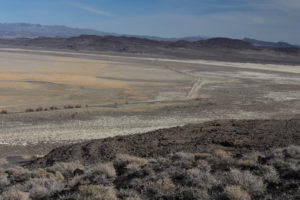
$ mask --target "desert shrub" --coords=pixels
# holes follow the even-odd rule
[[[11,168],[6,171],[7,174],[9,179],[12,184],[22,182],[24,182],[28,180],[32,177],[32,172],[27,169],[20,167],[14,167],[16,168]]]
[[[54,110],[58,110],[58,108],[54,106],[50,106],[52,107],[49,107],[49,110],[53,111]]]
[[[48,192],[47,188],[46,188],[43,186],[38,185],[34,185],[30,191],[30,197],[33,199],[39,199],[44,198],[50,195]]]
[[[0,192],[1,190],[2,189],[10,185],[10,182],[8,178],[6,177],[8,176],[1,176],[0,174]]]
[[[299,173],[298,147],[287,147],[263,154],[253,153],[242,156],[238,155],[228,156],[223,150],[212,154],[194,154],[179,152],[155,159],[143,158],[127,155],[117,155],[113,163],[101,163],[83,167],[79,162],[57,163],[50,167],[44,169],[40,168],[30,171],[26,168],[18,167],[7,169],[0,169],[0,193],[11,191],[13,197],[13,189],[34,199],[86,199],[90,200],[97,199],[125,199],[129,200],[152,199],[182,199],[193,200],[197,199],[206,200],[218,199],[231,200],[248,200],[253,199],[258,200],[275,199],[273,200],[294,199],[300,195],[299,184]]]
[[[120,189],[118,192],[118,197],[122,198],[120,199],[133,200],[141,200],[140,196],[137,191],[136,191],[132,189]]]
[[[148,195],[150,197],[154,199],[166,199],[171,198],[174,194],[176,190],[176,187],[172,180],[168,177],[164,177],[152,182],[147,181],[147,183],[146,185],[144,181],[144,187],[145,192],[144,193]],[[140,185],[142,184],[141,182]]]
[[[160,179],[155,182],[155,186],[158,192],[162,194],[170,193],[174,192],[176,188],[173,182],[170,178],[163,178],[161,179]]]
[[[8,111],[4,110],[3,109],[0,113],[1,114],[8,114]]]
[[[114,190],[112,187],[108,187],[100,185],[82,185],[80,186],[79,187],[79,192],[77,195],[77,199],[85,199],[110,200],[116,200],[118,199]]]
[[[198,153],[200,152],[194,154],[196,160],[204,160],[212,157],[212,155],[208,153]]]
[[[211,170],[211,165],[205,160],[197,160],[196,163],[197,168],[202,171],[205,172],[210,172]]]
[[[110,185],[113,181],[116,176],[116,172],[112,164],[110,163],[108,164],[98,164],[87,171],[85,174],[81,175],[81,177],[77,184],[79,183],[82,185],[86,185],[91,184],[95,185],[99,184],[106,185]],[[74,180],[74,183],[76,184],[76,180]]]
[[[300,159],[300,146],[291,145],[291,146],[284,148],[278,149],[274,149],[271,155],[273,158],[290,159]]]
[[[231,158],[231,154],[230,153],[225,151],[221,149],[217,149],[219,150],[215,150],[213,155],[220,159],[227,160]]]
[[[1,169],[1,166],[3,166],[7,164],[8,163],[6,158],[0,158],[0,173],[5,170]]]
[[[47,170],[40,168],[36,169],[34,169],[33,172],[36,176],[36,177],[41,178],[46,178],[55,177],[55,174],[52,173],[47,171]]]
[[[141,169],[141,165],[140,165],[136,163],[129,163],[126,167],[126,169],[127,173],[131,174],[135,173]]]
[[[262,194],[265,190],[266,188],[263,182],[262,178],[254,175],[248,171],[241,171],[237,169],[230,169],[232,170],[228,173],[227,174],[224,184],[227,183],[232,184],[230,185],[235,185],[242,186],[240,187],[247,191],[251,194],[256,194],[254,195]]]
[[[251,198],[249,194],[239,186],[226,186],[224,190],[224,192],[225,196],[231,200],[251,200]]]
[[[181,186],[176,189],[176,193],[174,195],[174,199],[194,200],[199,199],[204,200],[208,200],[213,199],[212,197],[211,199],[207,191],[199,188],[190,187],[182,186]]]
[[[75,162],[62,162],[56,163],[51,167],[49,167],[46,169],[54,173],[58,171],[59,172],[66,178],[70,178],[74,176],[75,169],[76,170],[78,169],[83,170],[84,168],[84,166],[77,161],[73,161]]]
[[[64,109],[73,109],[75,107],[72,105],[66,105],[65,104]]]
[[[79,108],[83,107],[79,104],[75,105],[75,108]]]
[[[100,163],[101,164],[97,164],[91,169],[88,171],[100,171],[104,173],[107,177],[112,178],[110,177],[114,177],[116,176],[116,172],[114,167],[112,163],[108,163],[104,164]]]
[[[177,153],[172,154],[171,153],[170,158],[172,162],[172,165],[177,166],[183,168],[189,169],[192,168],[195,163],[195,155],[191,153],[179,152]]]
[[[258,163],[258,159],[260,155],[257,153],[253,153],[245,156],[241,159],[237,161],[237,164],[243,167],[251,168],[252,167],[256,166]]]
[[[34,109],[30,108],[29,108],[24,111],[26,112],[34,112]]]
[[[179,152],[175,153],[171,155],[172,159],[187,160],[193,162],[195,159],[195,155],[191,153],[182,152]]]
[[[126,200],[143,200],[139,197],[128,197],[126,198],[124,199]]]
[[[65,184],[62,181],[52,177],[50,178],[36,178],[30,179],[27,184],[30,186],[30,197],[34,199],[42,198],[48,196],[50,196],[56,193],[61,191],[65,188]]]
[[[36,112],[40,112],[44,110],[44,108],[43,107],[39,107],[35,109]]]
[[[2,193],[2,196],[4,200],[29,200],[29,193],[26,193],[19,190],[15,188],[12,188]]]
[[[185,176],[186,180],[186,184],[189,186],[197,187],[199,188],[210,189],[214,186],[218,185],[219,183],[219,182],[210,172],[206,171],[202,171],[196,168],[188,170],[187,169],[187,173]]]
[[[282,152],[283,152],[284,156],[288,158],[297,159],[299,160],[300,158],[300,146],[292,146],[294,145],[290,146],[286,148],[284,148]]]
[[[62,181],[65,179],[62,173],[60,172],[55,172],[55,178]]]
[[[120,175],[126,173],[131,173],[133,172],[140,167],[143,166],[147,165],[147,164],[149,161],[147,159],[143,158],[141,158],[124,154],[118,154],[116,157],[116,158],[113,163],[116,170],[119,176]]]
[[[279,176],[275,168],[271,166],[262,166],[261,168],[262,176],[264,180],[270,183],[277,183],[279,179]]]
[[[83,177],[82,175],[76,175],[71,179],[69,180],[67,184],[68,184],[68,187],[72,188],[77,186],[77,184],[78,186],[80,182]]]

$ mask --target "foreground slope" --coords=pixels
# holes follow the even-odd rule
[[[206,122],[206,123],[161,130],[144,134],[103,139],[59,148],[54,150],[45,157],[31,163],[31,169],[20,167],[0,168],[0,199],[30,199],[43,200],[50,199],[71,200],[75,199],[104,200],[108,199],[113,200],[121,199],[130,200],[153,199],[183,199],[194,200],[198,199],[211,200],[264,200],[299,199],[300,195],[299,185],[300,181],[299,170],[300,148],[300,118],[296,118],[288,120],[230,120]]]
[[[143,134],[139,134],[109,138],[97,140],[65,146],[55,149],[44,157],[30,163],[30,166],[39,167],[43,167],[51,165],[56,162],[77,160],[86,163],[96,163],[102,161],[109,161],[115,158],[116,154],[124,153],[136,156],[147,157],[156,157],[165,156],[168,154],[181,151],[194,153],[198,152],[209,151],[219,148],[224,148],[236,154],[244,153],[252,151],[263,151],[273,149],[271,148],[285,147],[292,144],[296,145],[300,145],[300,118],[286,120],[228,120],[214,121],[198,124],[159,130]]]

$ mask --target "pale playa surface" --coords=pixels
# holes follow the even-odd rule
[[[300,66],[220,62],[200,60],[188,60],[135,57],[80,53],[8,49],[0,49],[0,109],[6,109],[10,112],[19,111],[23,112],[27,108],[48,107],[54,105],[60,108],[67,104],[88,104],[90,108],[85,108],[68,111],[63,110],[37,113],[12,113],[8,115],[0,115],[0,144],[23,145],[41,143],[67,143],[127,134],[140,133],[155,129],[200,122],[213,119],[229,119],[277,118],[292,115],[300,114]]]

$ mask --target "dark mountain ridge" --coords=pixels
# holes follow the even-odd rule
[[[216,48],[217,49],[254,50],[271,50],[284,52],[291,53],[299,53],[300,48],[294,47],[281,47],[259,46],[252,45],[251,43],[242,40],[227,38],[212,38],[204,40],[199,40],[195,42],[185,41],[187,40],[169,41],[161,41],[144,38],[131,37],[123,36],[108,36],[86,35],[79,35],[81,36],[68,38],[64,37],[49,37],[27,38],[20,38],[0,39],[0,44],[23,46],[42,47],[79,50],[95,50],[102,51],[106,50],[117,51],[135,51],[141,48],[145,49],[150,48],[179,48],[198,49],[205,48],[212,49]]]
[[[109,36],[122,36],[142,38],[160,41],[173,41],[185,40],[191,42],[195,42],[201,40],[205,40],[213,37],[198,35],[200,36],[178,37],[161,37],[145,35],[137,35],[119,34],[100,31],[92,29],[76,28],[69,27],[60,25],[46,25],[23,23],[0,23],[0,38],[26,38],[49,37],[77,37],[81,35],[86,35]],[[284,47],[300,47],[296,45],[283,42],[270,42],[258,40],[247,37],[241,40],[248,42],[256,46]]]
[[[192,42],[183,40],[173,41],[160,41],[143,38],[119,36],[108,36],[86,35],[82,35],[77,37],[49,37],[27,38],[12,38],[0,39],[0,47],[24,48],[50,50],[62,50],[88,52],[107,52],[130,53],[146,54],[167,57],[171,57],[191,59],[203,59],[229,61],[248,62],[286,63],[299,64],[300,48],[294,47],[281,47],[259,46],[255,46],[250,43],[241,40],[226,38],[213,38]]]

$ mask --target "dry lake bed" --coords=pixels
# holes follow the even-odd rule
[[[157,58],[138,56],[124,56],[110,54],[75,53],[69,52],[47,51],[12,49],[0,49],[0,110],[6,110],[9,114],[0,114],[0,156],[44,154],[48,152],[52,147],[63,144],[120,135],[146,132],[152,130],[217,119],[289,118],[300,114],[300,65],[285,65],[192,60]],[[49,109],[41,112],[26,112],[29,108],[34,110],[38,108]],[[67,105],[80,105],[82,108],[63,109]],[[51,106],[59,108],[50,112]]]

